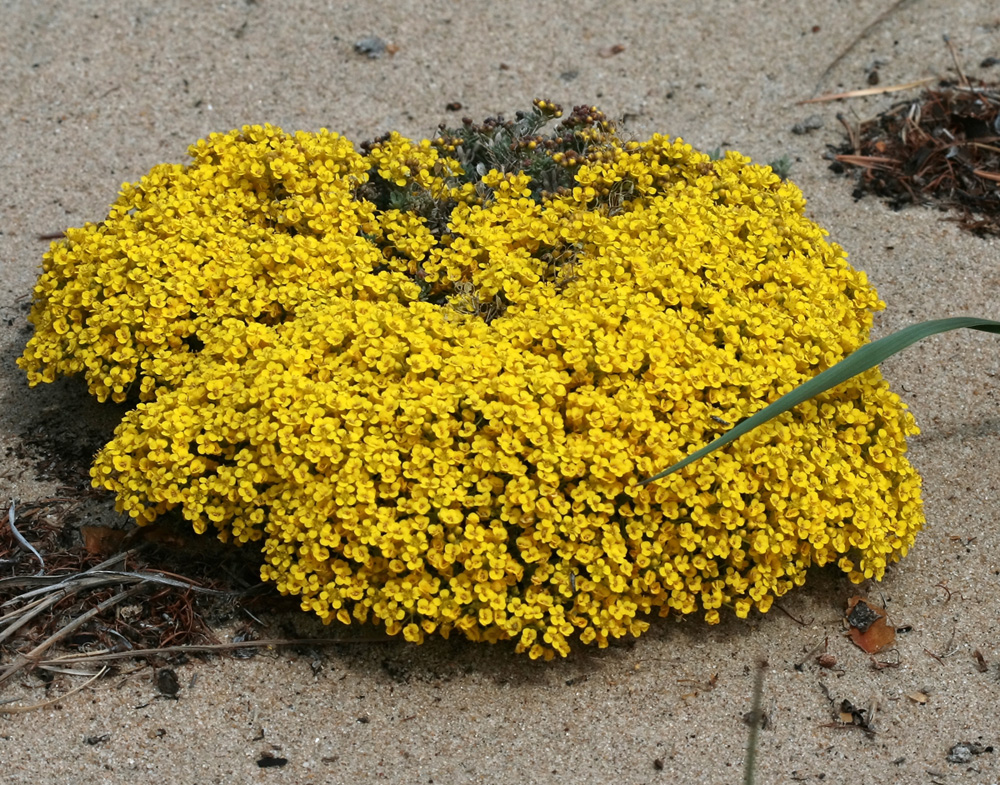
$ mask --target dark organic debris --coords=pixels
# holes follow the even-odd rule
[[[255,629],[248,624],[244,623],[235,631],[232,637],[232,643],[236,644],[240,643],[256,641],[259,637]],[[238,659],[249,659],[255,657],[259,651],[255,648],[249,645],[248,647],[233,649],[232,654],[233,658]]]
[[[825,683],[819,681],[819,687],[830,702],[835,714],[836,721],[825,726],[835,728],[858,728],[871,738],[876,733],[873,723],[877,708],[875,704],[866,709],[856,705],[851,701],[845,698],[838,703],[831,694]]]
[[[834,150],[835,170],[841,171],[845,165],[860,170],[856,197],[872,192],[883,198],[895,209],[911,204],[932,204],[958,213],[956,220],[965,228],[982,235],[1000,235],[1000,85],[972,80],[959,85],[943,83],[937,89],[927,90],[917,99],[896,104],[883,114],[849,130],[850,140]]]
[[[865,633],[880,617],[876,610],[871,607],[869,603],[858,598],[853,598],[847,618],[849,624],[860,632]]]
[[[266,752],[262,757],[257,760],[258,767],[263,768],[283,767],[288,763],[288,759],[281,757],[276,757]]]
[[[205,619],[229,608],[235,609],[250,601],[252,593],[246,588],[257,581],[256,562],[239,559],[226,562],[227,579],[218,579],[219,555],[213,541],[197,542],[183,530],[174,535],[169,525],[148,527],[127,533],[96,526],[72,526],[82,500],[67,488],[66,495],[16,504],[17,531],[8,525],[0,526],[0,560],[7,573],[0,582],[0,690],[21,674],[36,671],[43,680],[66,665],[58,659],[66,656],[129,657],[176,647],[219,644]],[[164,696],[175,697],[179,688],[171,670],[164,668],[157,672],[155,686]],[[23,550],[18,534],[44,555],[45,572],[38,573],[39,560]],[[189,577],[176,574],[183,568]]]
[[[167,697],[175,698],[180,689],[178,678],[175,671],[169,668],[162,668],[156,672],[155,681],[156,687],[161,694]]]
[[[845,724],[852,724],[867,728],[869,723],[866,715],[866,710],[855,706],[852,702],[847,699],[842,699],[839,709],[838,719]]]

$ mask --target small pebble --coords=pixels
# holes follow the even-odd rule
[[[371,59],[378,59],[386,52],[387,46],[387,42],[376,36],[372,36],[361,39],[354,44],[354,48],[357,53],[365,55]]]
[[[952,747],[947,755],[946,760],[951,763],[962,764],[966,764],[972,761],[973,757],[979,755],[986,753],[992,753],[995,749],[991,746],[984,745],[974,742],[960,742]]]
[[[814,114],[795,124],[791,129],[793,134],[800,135],[804,135],[818,129],[822,128],[824,124],[823,118],[818,115]]]
[[[972,751],[966,746],[962,744],[957,744],[952,747],[947,756],[946,760],[951,763],[962,764],[966,764],[972,761],[973,757]]]

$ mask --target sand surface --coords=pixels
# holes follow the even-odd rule
[[[290,129],[331,128],[359,141],[393,129],[421,139],[441,122],[517,111],[536,97],[598,105],[642,138],[654,132],[678,135],[701,149],[737,149],[762,162],[789,155],[792,177],[809,198],[809,212],[867,273],[888,305],[875,324],[877,336],[920,319],[959,314],[1000,318],[1000,242],[971,236],[926,207],[894,212],[873,198],[854,201],[850,180],[831,174],[822,153],[843,138],[837,112],[859,121],[913,92],[813,105],[795,103],[816,93],[866,87],[868,70],[877,65],[883,86],[956,73],[941,34],[949,34],[967,71],[997,80],[1000,69],[979,69],[984,57],[1000,55],[1000,8],[990,0],[922,0],[903,4],[835,63],[853,39],[892,4],[888,0],[664,2],[303,2],[6,2],[0,31],[0,167],[4,184],[0,205],[0,495],[30,502],[87,482],[84,474],[43,466],[45,450],[87,452],[106,438],[118,415],[82,398],[80,386],[63,382],[30,391],[14,362],[31,330],[24,321],[46,243],[38,237],[102,218],[122,182],[137,179],[157,162],[182,160],[187,145],[210,132],[266,121]],[[660,621],[638,641],[548,664],[533,663],[505,648],[437,640],[419,648],[396,642],[261,653],[252,659],[194,658],[179,667],[179,699],[159,699],[151,668],[128,667],[49,709],[0,717],[0,757],[3,782],[142,783],[346,782],[453,783],[733,783],[741,780],[756,659],[767,658],[758,783],[995,783],[1000,781],[1000,346],[996,337],[967,331],[932,338],[885,364],[884,372],[912,409],[924,432],[911,443],[911,458],[924,475],[927,525],[911,554],[878,585],[855,587],[837,574],[821,572],[766,616],[709,627],[698,621]],[[900,633],[890,667],[880,670],[843,635],[846,600],[859,591],[885,604]],[[0,696],[35,703],[82,683],[65,675],[46,691],[33,676],[19,680]],[[875,712],[871,733],[832,725],[842,700]],[[947,762],[949,748],[963,740],[996,748],[965,763]],[[376,60],[354,52],[355,42],[376,35],[399,49]],[[87,512],[96,521],[116,519],[111,499],[97,498]],[[796,136],[791,127],[814,114],[824,127]],[[837,658],[837,669],[822,669],[810,654],[824,649]],[[287,759],[283,767],[260,768],[265,754]]]

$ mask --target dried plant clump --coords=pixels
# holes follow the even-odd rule
[[[835,151],[836,167],[849,166],[859,168],[857,196],[870,192],[882,197],[895,209],[908,204],[932,204],[958,213],[957,221],[965,228],[984,235],[1000,235],[1000,91],[995,84],[979,82],[974,85],[942,85],[939,89],[926,91],[918,99],[899,103],[878,117],[860,125],[845,144]]]
[[[65,544],[67,521],[79,502],[70,496],[53,498],[9,508],[7,526],[0,526],[0,561],[9,573],[0,580],[0,649],[8,654],[0,671],[0,688],[27,670],[38,668],[44,681],[61,670],[54,651],[61,648],[88,654],[138,652],[211,640],[195,591],[222,597],[233,593],[210,587],[219,578],[209,575],[204,583],[163,572],[164,554],[155,544],[163,538],[164,526],[151,527],[130,538],[132,547],[109,556],[127,535],[124,531],[83,526],[83,541]],[[187,571],[196,570],[187,555]],[[161,567],[157,570],[148,569],[153,560]]]

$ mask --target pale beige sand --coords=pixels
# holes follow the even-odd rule
[[[898,638],[898,667],[880,670],[842,635],[843,608],[856,587],[828,572],[780,603],[803,627],[781,612],[711,628],[699,622],[660,622],[639,642],[546,665],[513,656],[511,649],[438,641],[416,649],[401,643],[361,644],[314,654],[266,653],[250,660],[195,661],[181,668],[180,700],[157,700],[150,669],[104,681],[49,710],[0,717],[0,778],[9,783],[476,782],[730,783],[740,781],[755,658],[769,659],[764,698],[771,725],[761,733],[758,783],[994,783],[1000,780],[1000,491],[1000,344],[995,336],[967,332],[933,338],[886,364],[885,372],[924,427],[911,456],[925,476],[928,525],[910,556],[867,594],[885,599],[893,621],[913,628]],[[30,391],[13,363],[25,340],[28,297],[45,245],[37,236],[102,218],[121,181],[136,179],[159,161],[181,159],[188,142],[250,122],[272,122],[288,129],[329,127],[359,141],[392,129],[420,137],[444,121],[514,111],[541,95],[562,103],[599,103],[612,117],[627,114],[636,136],[668,132],[705,149],[734,148],[765,162],[787,153],[814,217],[869,275],[889,307],[876,323],[878,335],[921,318],[966,314],[999,318],[1000,243],[968,236],[927,208],[894,213],[872,198],[854,202],[850,182],[831,175],[821,154],[841,137],[837,112],[864,119],[901,96],[884,96],[838,104],[798,106],[849,41],[891,4],[889,0],[737,2],[329,2],[329,11],[307,2],[133,3],[5,2],[0,37],[0,170],[4,189],[0,201],[0,446],[0,496],[32,501],[79,477],[43,479],[31,446],[23,456],[21,434],[45,421],[64,443],[96,444],[114,419],[66,383]],[[908,2],[862,41],[829,73],[822,90],[863,88],[867,69],[878,61],[883,85],[955,73],[940,34],[950,34],[968,72],[1000,49],[1000,10],[992,0]],[[873,735],[829,727],[835,712],[821,686],[836,700],[877,707]],[[372,60],[354,53],[353,43],[372,34],[395,43],[399,52]],[[963,740],[997,747],[964,765],[946,762],[948,748]],[[842,670],[821,670],[806,653],[826,641]],[[28,679],[0,696],[42,700],[47,694]],[[792,135],[790,127],[815,113],[826,125],[808,136]],[[266,751],[288,759],[284,768],[260,769],[256,762]],[[110,499],[90,512],[99,519],[115,518]],[[990,665],[985,674],[976,669],[976,648]],[[919,690],[929,697],[923,706],[906,696]],[[80,683],[68,677],[54,691]]]

